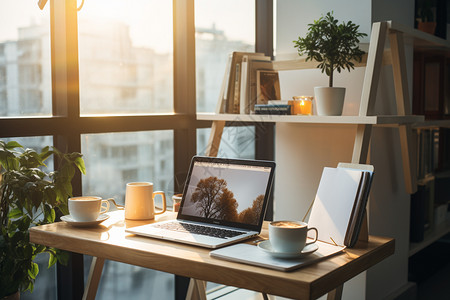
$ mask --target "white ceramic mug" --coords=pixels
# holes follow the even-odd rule
[[[104,200],[100,197],[94,196],[82,196],[78,197],[73,197],[68,199],[68,206],[70,215],[75,221],[84,222],[89,222],[97,220],[98,216],[108,211],[110,206],[108,200]]]
[[[314,227],[308,228],[308,224],[303,222],[297,221],[277,221],[269,223],[269,238],[272,249],[276,252],[291,253],[297,253],[301,252],[304,247],[317,241],[318,234],[318,230]],[[307,233],[310,229],[316,232],[315,239],[307,243]]]
[[[153,183],[147,182],[133,182],[131,183],[127,183],[126,187],[125,206],[125,218],[133,220],[141,220],[154,219],[155,215],[164,213],[166,210],[166,202],[165,193],[162,191],[153,192]],[[159,194],[162,197],[163,207],[161,211],[155,213],[155,206],[154,197]]]

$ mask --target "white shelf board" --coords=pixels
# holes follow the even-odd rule
[[[438,240],[445,235],[450,232],[450,218],[447,217],[446,221],[434,227],[430,232],[426,233],[423,241],[418,243],[410,243],[410,247],[409,254],[410,257]]]
[[[320,116],[312,115],[314,116],[291,115],[262,115],[228,114],[201,113],[197,113],[197,120],[223,121],[244,122],[261,122],[284,123],[324,124],[348,124],[352,125],[365,124],[370,124],[374,125],[379,124],[405,124],[421,122],[424,120],[424,117],[415,115],[407,116],[388,115],[382,116]]]

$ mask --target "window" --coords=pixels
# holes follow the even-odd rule
[[[217,157],[243,158],[248,159],[255,159],[255,126],[243,126],[241,127],[225,127],[223,133]],[[207,128],[197,130],[197,153],[200,155],[205,155],[205,153],[211,129]]]
[[[58,149],[69,152],[75,151],[83,153],[87,169],[87,176],[76,175],[73,186],[74,195],[91,194],[117,198],[117,203],[123,203],[126,182],[140,180],[153,181],[156,187],[165,191],[170,205],[171,193],[181,190],[191,157],[204,151],[211,123],[196,121],[195,111],[214,111],[228,53],[233,50],[255,51],[255,1],[195,1],[195,29],[191,21],[194,17],[194,0],[159,1],[155,0],[135,0],[129,1],[105,0],[87,1],[78,13],[74,8],[81,0],[49,1],[42,12],[34,3],[24,0],[0,2],[0,17],[5,25],[0,28],[0,138],[31,137],[23,141],[24,146],[30,147],[54,144]],[[173,275],[107,261],[104,275],[97,298],[123,298],[132,291],[154,298],[172,299],[174,290]],[[255,157],[255,126],[226,128],[221,152],[221,156]],[[31,297],[56,299],[54,270],[42,265],[39,281]],[[60,279],[57,283],[64,299],[81,298],[81,286],[66,287]],[[82,264],[73,264],[70,268],[62,271],[59,278],[67,279],[89,272]],[[156,286],[166,293],[155,296],[152,286]],[[84,257],[86,265],[91,257]],[[197,74],[197,82],[191,79]],[[197,69],[193,66],[197,58]]]
[[[242,51],[255,52],[255,1],[247,0],[244,1],[240,0],[224,1],[214,0],[195,0],[195,39],[196,45],[197,111],[202,112],[214,112],[216,105],[224,75],[229,53],[233,51]]]
[[[165,191],[170,197],[174,190],[173,183],[174,166],[173,165],[173,136],[172,131],[138,131],[140,132],[86,134],[82,135],[81,149],[85,162],[87,173],[82,178],[82,186],[84,194],[100,196],[104,198],[114,198],[118,204],[124,204],[126,183],[139,181],[154,182],[154,189]],[[159,144],[163,141],[170,145],[166,151],[154,151],[155,145]]]
[[[99,196],[106,198],[114,198],[117,204],[125,205],[125,198],[126,182],[149,181],[154,183],[154,189],[165,191],[168,201],[173,194],[173,135],[171,131],[138,131],[140,132],[89,134],[82,135],[81,147],[85,162],[87,173],[82,179],[84,194]],[[170,299],[174,293],[174,283],[172,275],[112,261],[105,261],[102,277],[96,299],[122,299],[131,296],[135,298],[145,294],[147,298],[163,299]],[[154,146],[164,141],[171,147],[165,151],[154,151]],[[85,256],[84,260],[85,280],[87,280],[87,271],[90,267],[91,257]],[[160,197],[156,197],[156,205],[160,206]],[[158,168],[159,164],[164,164],[165,168]]]
[[[2,22],[0,33],[0,116],[16,116],[51,115],[51,76],[50,45],[50,27],[49,6],[41,12],[36,4],[26,0],[18,0],[10,2],[3,2],[0,11],[0,18]]]
[[[80,89],[80,110],[82,115],[95,114],[135,114],[169,112],[173,112],[173,52],[172,5],[171,1],[144,0],[119,1],[97,0],[95,1],[86,1],[82,9],[78,14],[79,63]]]

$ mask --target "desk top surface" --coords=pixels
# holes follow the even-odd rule
[[[304,299],[314,299],[341,285],[346,281],[386,258],[394,253],[395,246],[393,238],[388,238],[369,236],[368,242],[358,242],[355,248],[346,249],[343,253],[312,265],[290,272],[284,272],[212,258],[209,255],[210,250],[199,247],[133,235],[125,232],[125,228],[146,224],[156,221],[134,221],[124,220],[123,210],[109,213],[111,217],[98,226],[87,228],[74,227],[64,222],[60,222],[36,227],[30,229],[30,241],[36,243],[69,251],[103,258],[193,278],[254,290],[285,297]],[[166,213],[157,217],[156,222],[176,217],[176,213]],[[267,223],[265,226],[260,236],[267,236]]]

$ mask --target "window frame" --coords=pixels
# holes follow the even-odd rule
[[[166,130],[174,130],[174,177],[181,180],[175,180],[175,191],[180,189],[192,156],[196,154],[196,129],[211,127],[211,121],[197,121],[196,113],[195,27],[194,0],[173,0],[173,30],[174,34],[173,65],[173,102],[174,112],[142,115],[120,115],[96,117],[90,116],[80,116],[78,59],[77,0],[50,0],[50,24],[52,103],[52,116],[22,117],[0,117],[0,138],[51,135],[54,146],[65,152],[81,152],[81,138],[82,134],[120,132]],[[68,267],[57,266],[58,299],[81,299],[84,288],[83,255],[72,253]],[[256,50],[272,57],[273,51],[273,0],[255,0],[256,20]],[[255,154],[257,159],[273,159],[273,124],[257,124],[255,132],[256,139]],[[175,299],[184,299],[186,291],[186,280],[177,276]],[[81,173],[77,172],[73,181],[73,193],[82,195]],[[271,203],[268,209],[269,220],[272,215]],[[252,124],[228,124],[226,125],[247,126]]]

